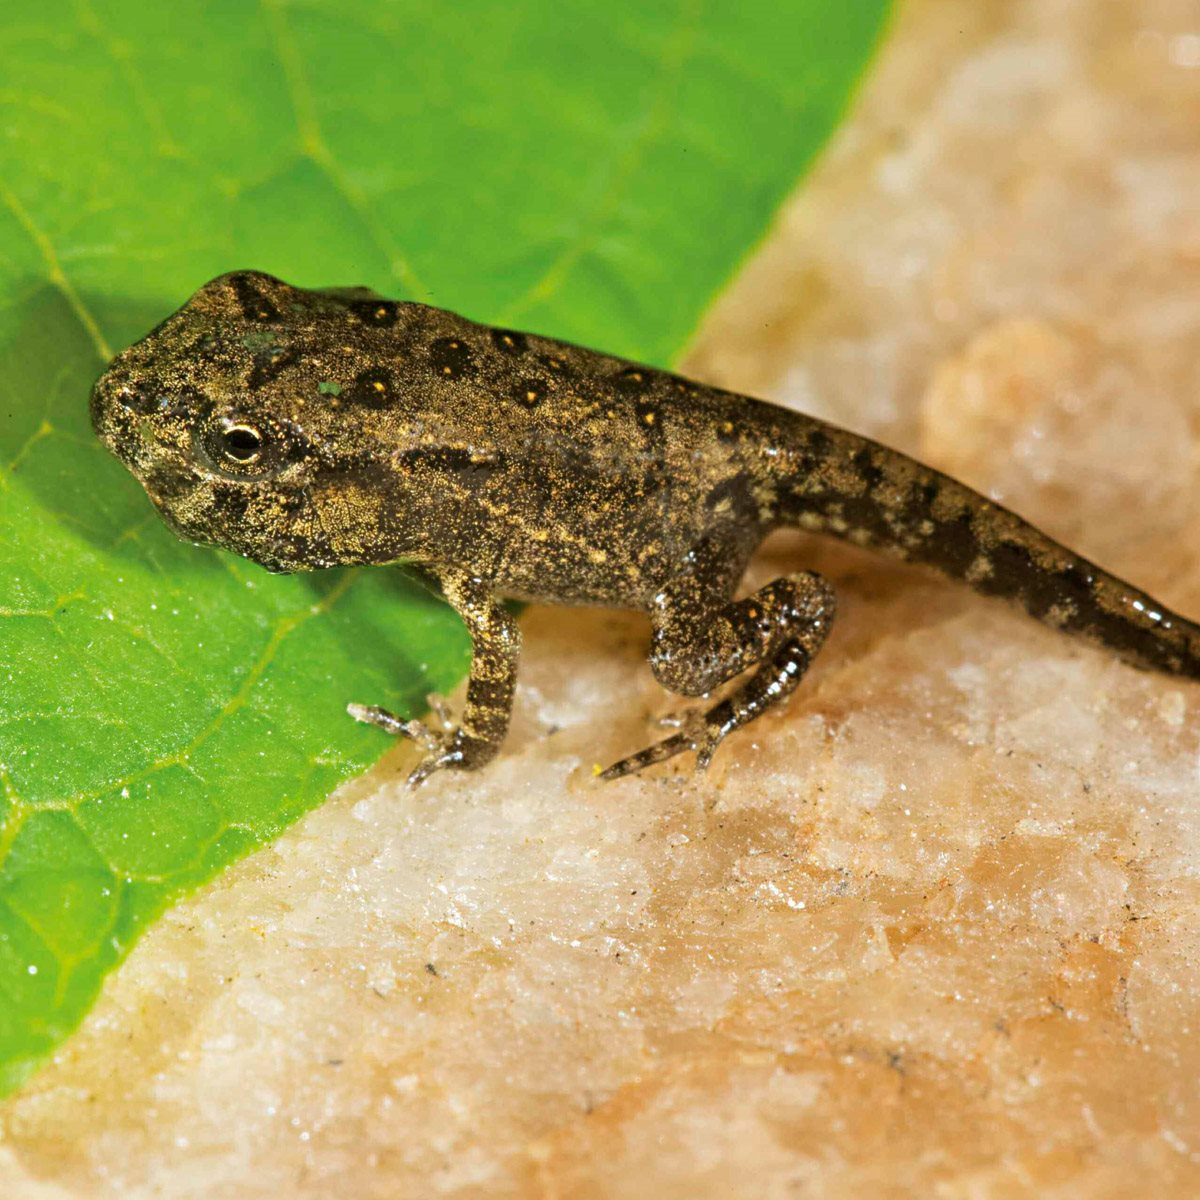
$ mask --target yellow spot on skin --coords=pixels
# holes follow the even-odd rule
[[[372,382],[373,389],[378,393],[383,393],[386,389],[385,385],[380,381],[377,380]]]
[[[599,777],[603,772],[604,768],[598,763],[594,763],[592,768],[592,772],[594,776]]]
[[[612,409],[606,409],[606,416],[611,419],[616,417],[616,412]]]
[[[443,374],[448,375],[452,374],[452,368],[449,365],[443,366],[442,371]]]
[[[751,619],[756,619],[760,616],[759,610],[755,607],[751,607],[747,609],[747,616]]]
[[[375,311],[375,316],[378,318],[383,318],[387,313],[387,308],[380,306]]]
[[[734,426],[732,422],[727,420],[721,423],[721,431],[726,434],[732,433],[734,429]]]
[[[644,376],[641,372],[633,371],[628,373],[628,378],[639,383],[644,381]]]
[[[648,425],[653,425],[656,419],[656,415],[653,411],[643,414],[643,420]]]
[[[538,392],[529,389],[526,393],[526,399],[531,403],[535,402],[538,398]]]

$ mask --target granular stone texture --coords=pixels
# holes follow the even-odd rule
[[[649,676],[644,623],[621,613],[529,609],[515,729],[502,757],[478,777],[438,777],[415,793],[402,784],[415,752],[406,748],[164,920],[143,940],[80,1032],[22,1093],[0,1106],[0,1197],[24,1200],[478,1197],[825,1198],[1195,1197],[1200,1186],[1200,688],[1137,672],[927,574],[790,534],[760,555],[751,583],[805,564],[837,582],[843,614],[826,650],[788,710],[729,740],[705,777],[673,768],[603,786],[592,770],[643,744],[672,705]],[[911,0],[837,144],[709,322],[689,365],[718,384],[759,392],[896,443],[988,492],[1185,612],[1200,616],[1200,10],[1193,1]]]

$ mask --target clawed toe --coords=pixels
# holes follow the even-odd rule
[[[721,729],[708,726],[702,712],[691,710],[675,719],[680,731],[670,737],[616,763],[600,773],[599,779],[612,780],[636,773],[688,751],[695,751],[697,756],[697,770],[704,770],[708,765],[721,739]]]
[[[451,732],[456,728],[456,724],[453,713],[446,699],[439,693],[430,693],[425,697],[430,711],[437,719],[444,731]]]
[[[431,708],[445,728],[440,732],[432,731],[423,721],[401,718],[381,707],[351,704],[346,709],[358,721],[376,726],[393,735],[408,738],[424,748],[426,755],[408,777],[410,786],[418,786],[435,772],[444,769],[475,769],[494,757],[499,743],[470,734],[454,723],[444,702],[438,697],[430,697]]]
[[[421,745],[427,750],[432,752],[440,747],[440,739],[423,722],[413,719],[402,719],[384,708],[351,703],[347,705],[347,711],[357,721],[377,727],[392,735],[405,737]]]

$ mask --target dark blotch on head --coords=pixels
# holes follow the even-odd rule
[[[246,275],[236,274],[231,277],[232,286],[243,315],[247,321],[266,323],[278,321],[280,314],[276,306]]]
[[[207,408],[207,402],[200,392],[190,386],[179,386],[168,392],[157,387],[135,382],[120,387],[115,395],[121,404],[140,415],[162,414],[169,416],[183,416],[200,413]]]
[[[376,327],[388,327],[395,324],[399,315],[399,303],[381,299],[352,300],[348,305],[349,311],[365,325]]]
[[[528,346],[526,336],[518,332],[495,328],[490,331],[494,346],[503,353],[513,356],[524,354],[527,350]]]
[[[247,382],[248,389],[254,391],[259,389],[276,378],[285,368],[296,363],[299,358],[299,352],[294,349],[289,350],[279,347],[274,347],[267,352],[257,356]]]
[[[357,375],[352,385],[341,393],[342,399],[374,409],[382,409],[392,404],[395,398],[395,392],[391,372],[385,368],[377,367],[365,370]]]
[[[436,374],[447,379],[462,377],[473,372],[473,364],[470,349],[459,337],[438,338],[430,345],[430,360]]]
[[[123,386],[117,390],[116,397],[121,404],[128,409],[140,415],[146,415],[159,410],[163,407],[158,392],[141,384],[131,384]]]

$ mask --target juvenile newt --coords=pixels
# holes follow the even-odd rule
[[[150,334],[116,357],[94,387],[90,409],[97,434],[140,481],[168,524],[184,539],[225,547],[280,573],[351,564],[415,564],[433,576],[470,631],[473,655],[462,722],[439,733],[377,707],[351,704],[351,715],[426,746],[413,783],[442,768],[476,769],[496,755],[509,725],[522,638],[502,598],[638,609],[650,617],[650,667],[664,688],[687,697],[703,696],[746,673],[732,692],[658,743],[611,766],[603,777],[618,778],[692,749],[703,768],[724,738],[790,696],[829,633],[836,607],[831,585],[811,571],[787,575],[736,601],[734,591],[755,548],[772,529],[791,525],[930,566],[988,595],[1010,598],[1043,623],[1104,645],[1138,666],[1200,678],[1200,628],[959,482],[893,449],[793,411],[551,338],[486,326],[420,303],[391,301],[362,288],[305,290],[258,272],[238,271],[212,280]]]

